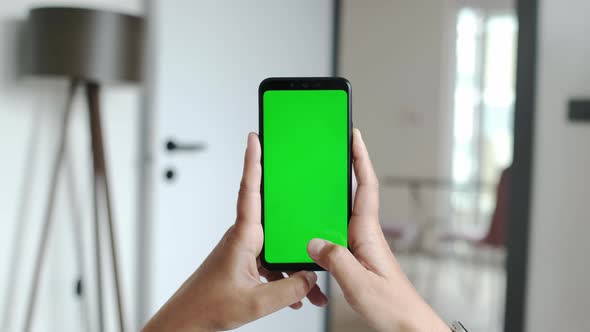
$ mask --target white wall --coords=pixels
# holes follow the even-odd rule
[[[67,84],[64,80],[36,80],[17,77],[17,32],[30,7],[44,5],[64,5],[87,6],[140,13],[142,0],[97,0],[61,1],[3,0],[0,9],[0,256],[0,331],[17,331],[21,329],[25,300],[29,293],[33,255],[36,250],[46,196],[49,172],[56,146],[58,122],[62,111]],[[140,164],[137,160],[139,89],[134,87],[105,88],[103,97],[104,119],[115,200],[115,214],[117,221],[128,318],[134,313],[131,308],[134,303],[133,275],[135,266],[135,210],[136,172]],[[78,308],[74,295],[74,286],[77,274],[71,228],[69,197],[64,190],[60,190],[59,202],[38,300],[35,331],[80,331]],[[72,134],[70,140],[75,162],[75,171],[79,184],[78,197],[83,213],[85,239],[90,242],[91,202],[89,177],[90,171],[86,114],[81,92],[76,99]],[[26,188],[29,192],[26,205],[20,205]],[[91,249],[87,242],[85,254],[90,258]],[[6,326],[8,313],[12,325]],[[93,289],[90,283],[86,289]]]
[[[452,66],[451,49],[453,42],[449,37],[453,16],[451,1],[431,0],[395,0],[387,1],[377,0],[367,1],[345,0],[342,5],[340,75],[346,77],[351,81],[353,89],[353,120],[356,127],[360,128],[366,141],[378,175],[385,176],[449,177],[450,172],[450,161],[449,146],[451,139],[450,125],[451,121],[449,74]],[[382,203],[381,216],[382,222],[399,222],[412,217],[407,191],[403,189],[392,189],[381,186]]]
[[[540,0],[539,42],[538,49],[539,61],[537,67],[538,78],[537,89],[536,123],[531,235],[527,309],[527,331],[588,331],[590,324],[590,285],[590,265],[588,257],[590,250],[590,212],[588,205],[590,194],[590,125],[569,123],[566,119],[566,106],[569,98],[576,96],[590,98],[590,40],[588,33],[590,26],[587,15],[590,10],[590,2],[582,0],[552,1]]]

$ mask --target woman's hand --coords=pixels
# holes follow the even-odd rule
[[[308,245],[308,253],[317,263],[331,273],[342,289],[346,300],[356,312],[360,314],[372,327],[379,331],[421,331],[425,332],[450,331],[446,325],[417,293],[399,266],[384,237],[378,219],[379,199],[378,182],[359,130],[353,129],[353,152],[354,168],[358,184],[352,215],[349,224],[349,241],[350,251],[343,247],[321,239],[313,239]]]
[[[146,325],[143,332],[156,331],[160,332],[171,331],[216,331],[233,329],[279,310],[288,306],[298,310],[302,305],[301,301],[306,295],[310,302],[318,306],[327,305],[327,298],[316,285],[317,275],[312,272],[297,272],[285,278],[282,273],[265,271],[261,266],[258,259],[263,243],[263,230],[261,224],[261,198],[260,194],[261,176],[261,149],[257,134],[249,133],[242,180],[238,200],[236,223],[229,229],[213,251],[198,269]],[[267,279],[267,283],[261,282],[260,277]]]

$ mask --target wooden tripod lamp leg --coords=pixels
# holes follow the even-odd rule
[[[101,325],[100,331],[104,331],[104,323],[102,297],[102,279],[100,267],[100,214],[99,208],[101,189],[106,208],[107,223],[113,275],[116,294],[119,327],[121,332],[125,332],[124,318],[118,264],[112,207],[109,188],[101,121],[99,103],[99,85],[95,83],[87,82],[86,87],[91,134],[94,177],[94,207],[96,252],[97,266],[97,281],[99,284],[99,310]]]
[[[80,304],[81,313],[80,322],[84,331],[92,331],[90,319],[91,316],[90,311],[89,298],[86,293],[86,289],[88,280],[85,274],[85,249],[83,232],[82,227],[82,213],[80,209],[79,196],[74,167],[72,163],[71,155],[66,147],[66,152],[64,158],[64,167],[65,179],[67,183],[67,187],[68,199],[70,203],[70,216],[72,229],[74,253],[76,264],[79,270],[78,282],[76,286],[76,291]]]
[[[102,281],[102,259],[101,238],[100,233],[101,229],[100,224],[100,180],[99,178],[101,173],[100,169],[101,165],[99,161],[100,157],[100,153],[95,146],[95,130],[91,116],[93,112],[92,109],[98,109],[98,86],[95,87],[86,82],[86,93],[89,111],[89,120],[91,132],[92,157],[93,161],[93,177],[92,182],[93,188],[92,192],[93,196],[93,214],[95,265],[97,304],[97,315],[98,331],[105,331],[105,324]],[[96,98],[96,105],[92,102]]]
[[[52,170],[50,181],[47,204],[45,209],[43,226],[35,263],[32,282],[31,289],[27,306],[24,327],[24,331],[27,332],[31,330],[34,311],[39,285],[41,275],[50,232],[53,221],[53,212],[55,204],[55,199],[57,195],[57,188],[59,175],[62,165],[65,153],[68,127],[70,121],[72,104],[78,82],[73,80],[70,86],[61,125],[62,126],[59,138],[58,149]]]

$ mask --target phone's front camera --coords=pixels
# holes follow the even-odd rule
[[[309,88],[309,83],[305,82],[306,83],[302,83],[302,87],[305,88]]]

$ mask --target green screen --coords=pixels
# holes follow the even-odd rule
[[[323,238],[344,246],[347,244],[348,202],[348,101],[347,92],[343,90],[270,90],[263,94],[263,167],[265,260],[270,263],[309,263],[313,262],[307,253],[307,243],[313,238]]]

